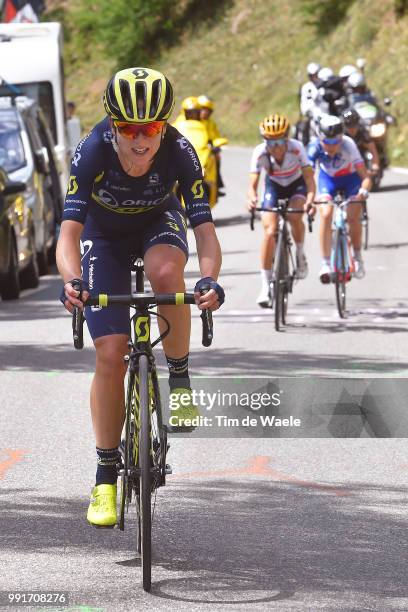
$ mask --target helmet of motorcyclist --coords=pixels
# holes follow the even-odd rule
[[[202,95],[198,96],[198,102],[201,108],[204,108],[213,111],[214,109],[214,103],[212,99],[205,95]]]
[[[342,122],[340,118],[336,116],[332,115],[323,115],[320,120],[317,128],[317,132],[320,139],[324,141],[327,139],[330,140],[330,139],[337,140],[344,134],[344,130]]]
[[[148,68],[134,67],[118,71],[110,80],[103,95],[103,103],[107,114],[114,120],[132,123],[143,123],[168,120],[174,106],[174,98],[173,89],[168,79],[161,72]]]
[[[309,77],[316,76],[318,76],[317,75],[321,68],[320,64],[319,64],[315,62],[310,62],[307,66],[307,73]]]
[[[358,69],[353,65],[343,65],[339,71],[339,77],[343,79],[348,79],[351,74],[358,71]]]
[[[364,88],[366,85],[366,80],[364,74],[358,71],[356,71],[349,76],[347,82],[350,88],[353,89]]]
[[[342,114],[342,119],[344,126],[349,127],[355,127],[359,125],[360,121],[360,116],[358,112],[354,109],[350,108],[345,110]]]
[[[286,138],[289,132],[290,124],[288,120],[285,116],[277,114],[266,116],[263,120],[259,125],[260,134],[266,139],[275,138]]]
[[[328,67],[324,67],[319,70],[319,71],[317,75],[319,80],[323,82],[327,82],[330,78],[334,76],[334,73],[332,69]]]
[[[200,110],[201,106],[200,105],[197,97],[193,96],[189,96],[182,100],[181,107],[184,111],[189,110]]]

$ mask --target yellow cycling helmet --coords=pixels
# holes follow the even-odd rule
[[[205,95],[201,95],[198,97],[198,101],[201,108],[204,108],[213,111],[214,109],[214,103],[212,99]]]
[[[104,93],[103,101],[106,112],[112,119],[132,123],[142,123],[167,120],[172,112],[174,105],[174,96],[172,87],[168,79],[161,72],[148,68],[134,67],[121,70],[114,75],[109,82]]]
[[[194,96],[189,96],[182,101],[181,106],[182,110],[200,110],[200,106],[198,100],[198,98]]]
[[[286,137],[288,133],[290,128],[290,124],[287,118],[285,116],[274,114],[264,118],[264,119],[259,125],[261,135],[265,138],[271,138]]]

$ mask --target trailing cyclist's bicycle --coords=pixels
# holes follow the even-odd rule
[[[305,210],[301,209],[289,208],[288,205],[290,200],[286,198],[284,199],[278,199],[276,206],[269,208],[258,208],[252,209],[251,213],[250,224],[251,230],[254,230],[255,211],[268,212],[276,212],[279,216],[279,222],[276,240],[275,254],[272,269],[272,279],[270,285],[270,307],[274,309],[275,328],[278,332],[281,327],[286,324],[288,306],[289,294],[293,292],[293,286],[296,279],[296,264],[292,249],[293,245],[290,230],[288,226],[287,215],[293,213],[300,214],[304,214]],[[309,231],[312,231],[312,217],[308,216]]]
[[[144,591],[151,591],[152,541],[152,523],[157,489],[166,484],[166,475],[171,473],[171,467],[165,462],[168,449],[167,434],[169,430],[163,420],[163,416],[158,379],[154,355],[152,349],[168,335],[170,326],[166,318],[149,308],[158,305],[172,305],[195,304],[194,293],[154,294],[144,292],[144,283],[143,260],[137,259],[135,263],[136,273],[136,293],[131,295],[113,295],[101,294],[88,298],[86,305],[104,308],[114,304],[126,305],[136,309],[131,319],[131,338],[128,343],[129,353],[124,358],[128,365],[127,389],[125,399],[125,412],[124,435],[121,445],[122,464],[117,471],[121,479],[120,508],[118,527],[124,531],[125,517],[133,500],[135,500],[137,527],[137,549],[141,556]],[[75,348],[79,349],[83,348],[83,311],[74,307],[73,320],[73,335]],[[201,315],[203,326],[203,346],[209,346],[212,341],[212,311],[204,310]],[[151,316],[159,317],[168,327],[153,343],[150,338],[151,324]]]
[[[353,256],[347,222],[347,209],[349,205],[356,204],[363,205],[362,200],[344,199],[343,193],[337,192],[333,200],[333,204],[335,208],[333,221],[332,244],[330,267],[331,267],[331,280],[335,283],[336,302],[338,313],[341,318],[346,318],[346,287],[348,282],[350,282],[355,271],[355,262]]]

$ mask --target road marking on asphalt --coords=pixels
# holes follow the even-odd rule
[[[2,479],[7,471],[15,464],[23,460],[26,451],[21,449],[15,449],[17,450],[9,449],[0,449],[0,454],[5,454],[9,457],[0,461],[0,479]]]
[[[211,471],[199,471],[168,476],[173,480],[188,478],[204,478],[234,476],[244,476],[248,475],[253,476],[266,476],[275,481],[282,481],[289,482],[297,486],[319,490],[326,493],[335,495],[339,497],[343,497],[351,495],[349,491],[335,486],[322,484],[303,480],[275,469],[270,464],[273,458],[269,456],[254,456],[249,458],[247,465],[240,468]]]

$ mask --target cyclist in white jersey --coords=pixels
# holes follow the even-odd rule
[[[337,191],[342,191],[345,197],[363,201],[368,197],[371,186],[371,181],[367,174],[364,162],[356,145],[352,139],[344,135],[344,128],[339,117],[327,115],[321,118],[319,126],[319,137],[310,142],[308,149],[308,156],[312,164],[319,169],[318,182],[318,194],[321,201],[330,203]],[[322,257],[322,266],[320,272],[320,279],[322,283],[330,283],[330,266],[331,232],[333,209],[332,205],[320,205],[321,218],[320,233],[320,241]],[[363,278],[365,274],[364,266],[361,254],[362,235],[361,218],[361,205],[354,204],[347,209],[347,217],[353,249],[355,262],[355,278]]]
[[[278,228],[278,214],[274,212],[266,212],[276,205],[278,199],[285,198],[290,198],[289,207],[303,209],[314,214],[315,208],[313,204],[315,189],[314,173],[303,146],[299,141],[288,138],[290,124],[286,117],[275,114],[267,117],[259,124],[260,132],[264,139],[263,143],[255,147],[252,156],[250,171],[250,181],[248,193],[248,211],[257,207],[258,199],[258,188],[261,169],[266,170],[265,187],[261,207],[266,211],[262,213],[262,221],[264,229],[264,235],[261,247],[261,276],[262,286],[257,302],[261,307],[268,307],[270,303],[270,287],[272,263],[275,249],[276,236]],[[296,247],[296,272],[297,278],[302,279],[307,276],[308,268],[304,250],[305,227],[301,215],[297,214],[289,214],[288,219],[291,225],[293,237]]]

